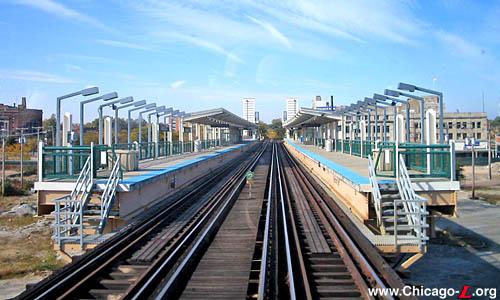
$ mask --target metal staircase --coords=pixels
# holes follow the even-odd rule
[[[87,160],[78,178],[75,186],[71,194],[55,200],[55,213],[54,238],[61,249],[65,243],[72,243],[79,242],[82,251],[85,243],[98,241],[105,228],[110,215],[117,215],[117,212],[113,210],[117,187],[121,177],[121,172],[120,160],[115,156],[114,163],[104,189],[101,195],[93,193],[94,179],[93,181],[92,158],[92,154]]]
[[[55,213],[54,238],[61,247],[64,241],[79,241],[80,245],[83,245],[83,211],[91,194],[94,183],[92,165],[92,154],[87,159],[79,175],[74,188],[70,194],[54,200],[55,204]]]
[[[369,156],[369,168],[370,182],[372,189],[372,194],[373,204],[377,217],[377,223],[382,235],[393,237],[395,247],[410,244],[418,245],[421,252],[425,251],[425,245],[428,238],[426,232],[428,227],[427,220],[428,213],[426,207],[427,199],[417,195],[414,190],[403,158],[400,155],[398,163],[398,178],[394,181],[379,183],[376,175],[372,158]]]
[[[120,159],[116,158],[112,170],[108,179],[104,190],[101,197],[101,201],[100,220],[98,228],[98,232],[102,233],[107,223],[108,217],[109,219],[110,212],[113,206],[116,195],[116,189],[120,180],[121,172]]]

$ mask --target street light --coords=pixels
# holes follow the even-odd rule
[[[384,106],[382,108],[384,112],[383,119],[383,141],[387,140],[386,139],[387,133],[387,110],[386,106],[393,106],[392,103],[388,103],[384,101],[372,99],[372,101],[371,102],[378,107],[379,104]],[[371,99],[369,98],[364,98],[367,99]]]
[[[428,89],[405,83],[399,83],[398,85],[398,89],[401,90],[409,91],[410,92],[419,91],[430,94],[438,96],[439,106],[439,140],[440,144],[444,144],[444,112],[443,95],[441,92],[435,91]]]
[[[131,112],[143,109],[148,109],[156,107],[156,103],[152,103],[150,104],[149,104],[128,110],[128,114],[127,133],[127,143],[130,144],[131,142]],[[140,123],[139,122],[139,132],[141,127]],[[142,100],[141,103],[142,101],[146,102],[146,100]]]
[[[141,131],[142,123],[142,114],[144,113],[151,112],[151,111],[164,108],[165,106],[156,107],[156,103],[155,106],[152,108],[144,110],[139,112],[139,127],[138,125],[139,133],[139,144],[143,143],[142,142],[142,129]]]
[[[118,116],[119,110],[125,108],[133,106],[134,107],[138,107],[143,106],[146,104],[146,100],[142,100],[138,102],[134,102],[120,106],[116,106],[115,111],[115,144],[118,144],[118,137],[119,127]]]
[[[90,87],[77,92],[72,93],[57,97],[56,106],[56,146],[60,146],[61,144],[60,122],[61,101],[72,97],[80,95],[83,96],[87,96],[94,95],[99,93],[99,88],[97,87]]]
[[[103,142],[103,108],[107,106],[113,106],[116,104],[124,104],[129,103],[133,101],[133,97],[129,96],[129,97],[122,98],[114,101],[108,102],[103,104],[98,107],[99,119],[99,144],[100,146]]]
[[[383,95],[378,94],[374,94],[373,98],[379,100],[385,100],[392,101],[391,105],[394,107],[394,126],[396,126],[396,118],[397,112],[396,103],[401,103],[406,105],[406,140],[409,144],[410,140],[410,113],[409,102],[407,101]]]
[[[398,91],[387,89],[385,89],[384,94],[388,96],[398,97],[402,96],[404,97],[408,97],[416,100],[420,102],[420,121],[421,125],[420,129],[421,135],[421,144],[424,144],[424,131],[425,127],[424,123],[425,113],[425,102],[423,97],[419,97],[414,95]]]
[[[86,100],[80,102],[80,146],[84,146],[84,105],[88,103],[100,100],[107,101],[114,99],[118,97],[118,95],[116,92],[112,92],[98,97]]]

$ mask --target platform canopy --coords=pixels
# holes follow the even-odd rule
[[[205,125],[209,125],[213,127],[234,127],[242,129],[250,129],[257,128],[257,124],[252,123],[230,112],[223,108],[218,108],[216,109],[206,110],[197,112],[193,112],[187,115],[184,119],[187,122],[201,124]]]
[[[300,108],[297,114],[291,119],[286,121],[283,125],[286,128],[311,127],[318,127],[324,124],[329,123],[333,121],[341,121],[341,116],[334,111],[319,110],[315,109],[307,108]]]

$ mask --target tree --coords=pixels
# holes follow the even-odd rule
[[[282,139],[285,137],[285,129],[283,128],[281,119],[273,119],[271,123],[270,128],[275,132],[276,136],[276,137],[273,138]]]

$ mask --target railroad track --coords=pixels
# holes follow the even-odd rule
[[[191,191],[181,194],[148,219],[128,228],[57,274],[21,295],[22,299],[74,299],[79,298],[102,299],[314,299],[371,299],[368,288],[403,287],[402,281],[335,203],[312,177],[287,151],[280,142],[273,142],[264,144],[246,158],[220,168],[211,176],[200,179]],[[256,177],[252,186],[247,183],[245,177],[248,170],[253,170]]]
[[[280,248],[285,249],[284,262],[277,264],[278,272],[278,278],[287,278],[286,289],[280,291],[290,299],[373,299],[368,290],[370,288],[404,288],[403,283],[399,277],[382,258],[374,247],[361,236],[353,224],[346,222],[347,217],[312,177],[288,152],[281,144],[276,156],[279,205],[277,207],[281,222],[278,226],[281,230]]]
[[[268,145],[264,144],[257,149],[228,165],[219,168],[209,175],[199,180],[193,185],[191,191],[187,189],[163,208],[156,211],[141,222],[127,227],[114,237],[99,246],[59,272],[29,289],[17,298],[22,299],[143,299],[149,297],[155,290],[157,284],[171,271],[176,272],[174,265],[203,231],[206,225],[213,220],[211,216],[219,214],[223,205],[227,203],[227,199],[232,199],[241,187],[242,178],[247,170],[253,167]]]

